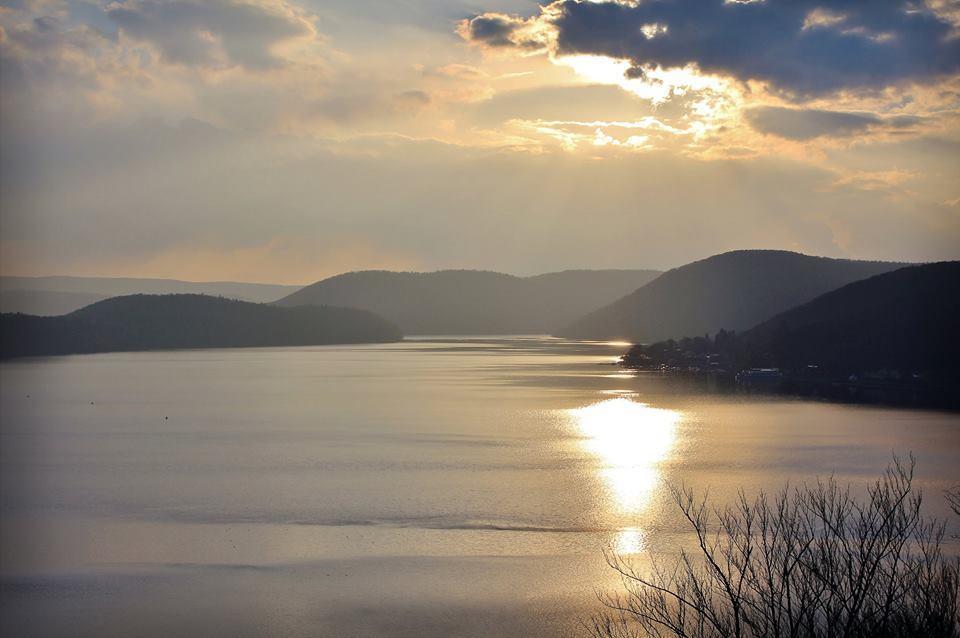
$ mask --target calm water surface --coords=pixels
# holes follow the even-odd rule
[[[578,623],[594,607],[595,592],[617,583],[602,560],[603,548],[668,559],[687,539],[665,487],[682,481],[723,501],[740,489],[771,489],[831,474],[858,487],[875,478],[894,453],[914,452],[930,513],[946,516],[942,490],[960,481],[960,416],[942,412],[898,410],[707,393],[658,376],[624,374],[611,364],[624,345],[523,338],[412,341],[391,345],[107,354],[17,361],[0,365],[0,584],[0,630],[4,635],[71,636],[581,636]]]

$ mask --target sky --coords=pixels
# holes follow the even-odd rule
[[[837,257],[916,261],[960,259],[960,2],[953,0],[686,0],[544,0],[109,0],[5,0],[0,3],[0,273],[7,275],[83,275],[305,283],[350,270],[472,268],[527,274],[574,268],[670,268],[717,253],[742,248],[776,248]]]

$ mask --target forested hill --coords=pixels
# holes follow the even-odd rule
[[[722,331],[714,336],[692,337],[634,346],[624,358],[624,364],[637,368],[703,372],[724,372],[729,375],[748,368],[778,368],[791,378],[845,380],[850,377],[895,380],[934,387],[956,387],[960,376],[960,339],[956,338],[960,312],[960,262],[952,261],[907,267],[849,284],[772,318],[741,334]]]
[[[744,330],[789,309],[849,283],[900,268],[907,264],[847,260],[814,257],[792,252],[767,250],[744,250],[721,254],[671,270],[625,297],[574,322],[559,333],[563,336],[594,339],[625,339],[639,343],[714,333],[720,330]]]
[[[573,270],[528,277],[521,277],[488,271],[447,270],[434,272],[361,271],[343,274],[320,281],[278,301],[280,306],[319,305],[336,305],[370,310],[396,323],[405,334],[541,334],[554,332],[580,315],[620,297],[657,277],[660,272],[647,270]]]
[[[742,335],[744,346],[757,362],[792,368],[814,364],[826,371],[840,374],[885,368],[903,371],[948,373],[960,378],[960,339],[957,331],[960,324],[960,262],[954,261],[907,267],[850,284],[764,322]]]
[[[0,315],[0,358],[83,353],[164,349],[309,345],[396,341],[403,337],[395,325],[367,311],[334,307],[285,308],[208,296],[191,295],[132,295],[107,299],[63,316],[45,317],[9,313]]]

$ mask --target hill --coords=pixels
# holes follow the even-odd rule
[[[958,334],[960,311],[960,262],[954,261],[908,267],[852,283],[775,317],[745,332],[739,339],[752,363],[794,369],[815,365],[825,373],[839,375],[884,369],[960,376],[960,340]]]
[[[331,305],[360,308],[374,312],[395,322],[405,334],[543,334],[552,332],[590,309],[617,298],[655,278],[660,272],[645,270],[573,270],[528,277],[520,277],[488,271],[445,270],[425,273],[381,271],[365,271],[343,274],[320,281],[276,302],[280,306]]]
[[[960,408],[960,341],[956,335],[960,311],[960,262],[946,262],[908,267],[852,283],[774,317],[741,334],[721,331],[714,336],[692,337],[633,346],[623,359],[623,364],[637,369],[674,371],[722,381],[733,381],[735,372],[754,369],[735,378],[741,385],[837,399]]]
[[[107,299],[66,315],[57,317],[41,317],[7,313],[0,315],[0,358],[84,353],[165,349],[313,345],[342,343],[387,342],[399,340],[402,336],[394,325],[367,311],[332,307],[283,308],[201,295],[132,295]]]
[[[40,315],[56,315],[68,313],[100,300],[112,297],[135,294],[204,294],[261,303],[273,301],[298,290],[300,286],[234,282],[192,282],[169,279],[152,279],[56,276],[48,277],[6,277],[0,277],[0,312],[15,312]]]
[[[559,332],[561,336],[598,339],[624,339],[636,342],[649,342],[726,330],[744,330],[789,309],[849,283],[902,267],[899,263],[857,261],[814,257],[786,251],[745,250],[724,253],[671,270],[630,294],[579,319]]]

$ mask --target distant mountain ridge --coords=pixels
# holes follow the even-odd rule
[[[166,349],[317,345],[344,343],[392,342],[403,338],[396,326],[367,311],[332,307],[284,308],[202,295],[131,295],[106,299],[64,316],[46,317],[5,313],[0,316],[0,358],[105,352]]]
[[[43,316],[52,316],[63,315],[108,298],[110,296],[93,293],[36,290],[5,290],[0,292],[0,312],[7,312]]]
[[[330,305],[360,308],[374,312],[396,323],[405,334],[543,334],[552,332],[579,315],[630,292],[659,276],[660,272],[651,270],[572,270],[527,277],[521,277],[489,271],[465,270],[442,270],[433,272],[360,271],[338,275],[315,283],[276,302],[279,306]]]
[[[815,257],[787,251],[765,250],[744,250],[719,254],[669,271],[628,295],[573,322],[559,332],[561,336],[592,339],[624,339],[640,343],[713,333],[722,329],[742,331],[787,310],[847,284],[909,265],[901,263],[860,261]]]
[[[63,315],[106,298],[135,294],[204,294],[260,303],[271,302],[299,289],[297,285],[287,285],[235,282],[195,282],[170,279],[53,276],[47,277],[24,277],[2,276],[0,280],[0,312],[18,312],[37,315]]]

